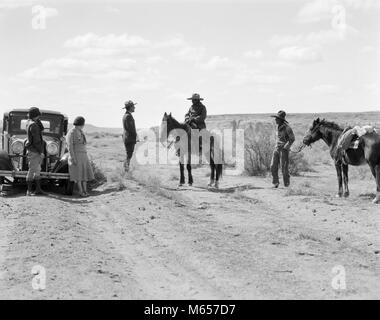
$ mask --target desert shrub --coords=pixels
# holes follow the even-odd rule
[[[245,131],[245,169],[248,174],[254,176],[265,176],[270,169],[273,152],[275,148],[276,139],[275,136],[275,129],[273,125],[269,123],[260,123],[252,124],[252,122]],[[312,171],[309,161],[306,159],[303,153],[296,153],[290,152],[289,157],[289,170],[291,175],[298,175],[302,172]]]
[[[125,171],[123,166],[119,166],[119,167],[114,168],[111,172],[107,174],[107,178],[106,178],[108,186],[109,185],[111,185],[120,191],[126,189],[127,187],[127,175],[128,175]]]
[[[310,164],[309,163],[306,158],[305,158],[303,153],[294,153],[290,152],[289,155],[289,171],[291,175],[295,176],[300,175],[301,172],[308,172],[313,171]]]
[[[136,177],[138,181],[143,184],[151,190],[151,191],[156,192],[160,191],[162,184],[160,177],[152,174],[145,175],[141,174],[134,174],[133,176],[135,179]]]
[[[87,136],[92,138],[93,139],[98,139],[102,138],[102,134],[98,132],[90,132],[92,133],[87,133]]]
[[[311,188],[312,186],[311,182],[309,181],[305,181],[301,183],[300,186],[306,188]]]
[[[115,134],[110,134],[110,136],[114,138],[118,138],[122,137],[122,134],[121,134],[113,133]]]
[[[253,124],[251,123],[248,128],[245,129],[245,168],[246,172],[250,175],[265,175],[270,169],[271,160],[274,148],[275,148],[275,131],[273,126],[269,123],[259,123]]]
[[[144,186],[144,190],[145,189],[152,193],[157,195],[168,199],[174,201],[175,204],[181,206],[185,205],[187,201],[184,196],[174,191],[168,190],[165,186],[160,176],[153,172],[148,169],[141,170],[138,166],[131,174],[131,178],[140,184]]]
[[[90,160],[90,164],[94,173],[95,180],[89,182],[88,185],[89,189],[91,190],[103,184],[107,181],[107,179],[102,169],[92,160]]]
[[[179,179],[178,176],[178,174],[173,172],[171,172],[170,175],[169,180],[171,181],[175,181]]]

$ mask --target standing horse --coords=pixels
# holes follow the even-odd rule
[[[372,201],[375,203],[380,203],[380,135],[374,132],[366,134],[360,138],[359,148],[355,149],[347,149],[342,156],[339,156],[338,151],[338,140],[344,130],[339,126],[336,123],[327,121],[325,119],[321,120],[318,117],[313,123],[309,131],[303,140],[304,145],[310,146],[313,143],[321,139],[330,147],[330,154],[335,163],[339,186],[338,196],[343,197],[341,196],[349,197],[348,180],[348,165],[359,166],[368,163],[372,173],[376,180],[377,186],[377,191],[376,198]],[[344,184],[344,194],[343,191],[342,179]]]
[[[202,153],[208,159],[211,171],[210,178],[209,187],[215,186],[215,188],[219,188],[219,180],[222,176],[223,166],[221,162],[221,157],[216,157],[216,152],[221,156],[221,150],[217,145],[216,140],[212,134],[208,131],[202,129],[202,145],[197,143],[192,144],[191,138],[192,134],[192,129],[187,123],[179,123],[176,119],[172,117],[171,113],[168,115],[165,111],[160,129],[160,140],[162,144],[167,140],[171,132],[174,130],[182,129],[186,136],[183,140],[177,138],[175,145],[177,155],[179,156],[180,178],[179,186],[182,186],[185,182],[184,168],[185,162],[188,173],[188,183],[191,187],[193,183],[192,169],[191,162],[192,154],[202,156]],[[205,139],[207,139],[210,144],[206,143]]]

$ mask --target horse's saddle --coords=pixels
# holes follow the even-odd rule
[[[354,127],[349,127],[345,128],[345,129],[341,135],[338,140],[337,147],[336,160],[338,161],[342,160],[346,164],[345,158],[347,150],[352,149],[356,150],[360,148],[362,137],[366,135],[377,131],[373,126],[364,126],[362,127],[356,126]]]
[[[360,127],[361,126],[357,126],[353,127],[347,127],[339,138],[338,141],[338,151],[339,149],[344,151],[348,149],[358,149],[360,144],[360,138],[367,134],[368,134],[372,133],[377,131],[376,130],[373,126],[366,126]]]

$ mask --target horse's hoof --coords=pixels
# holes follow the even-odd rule
[[[208,185],[206,186],[211,187],[212,187],[214,183],[214,181],[210,181]]]
[[[192,183],[188,183],[189,187],[190,186],[194,185]]]
[[[342,196],[341,192],[340,194],[339,192],[337,195],[336,193],[336,198],[341,198]]]
[[[349,195],[349,192],[345,192],[344,195],[345,198],[349,197],[350,193]]]
[[[215,182],[215,188],[218,189],[219,187],[219,183],[217,182]]]
[[[375,204],[380,204],[380,198],[378,195],[372,202]]]
[[[179,183],[178,186],[178,187],[182,187],[183,185],[183,183]]]

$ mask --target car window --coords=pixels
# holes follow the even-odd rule
[[[57,128],[51,128],[51,121],[42,120],[41,122],[43,125],[45,133],[46,132],[51,132],[55,133],[55,129]],[[27,125],[29,120],[21,120],[21,124],[20,126],[21,130],[26,130]]]
[[[25,115],[12,115],[12,117],[10,117],[9,128],[10,133],[17,134],[26,134],[26,128],[28,121],[27,116]],[[57,135],[61,133],[62,122],[60,118],[56,117],[51,117],[45,116],[40,119],[44,127],[44,129],[43,133],[48,133]]]

